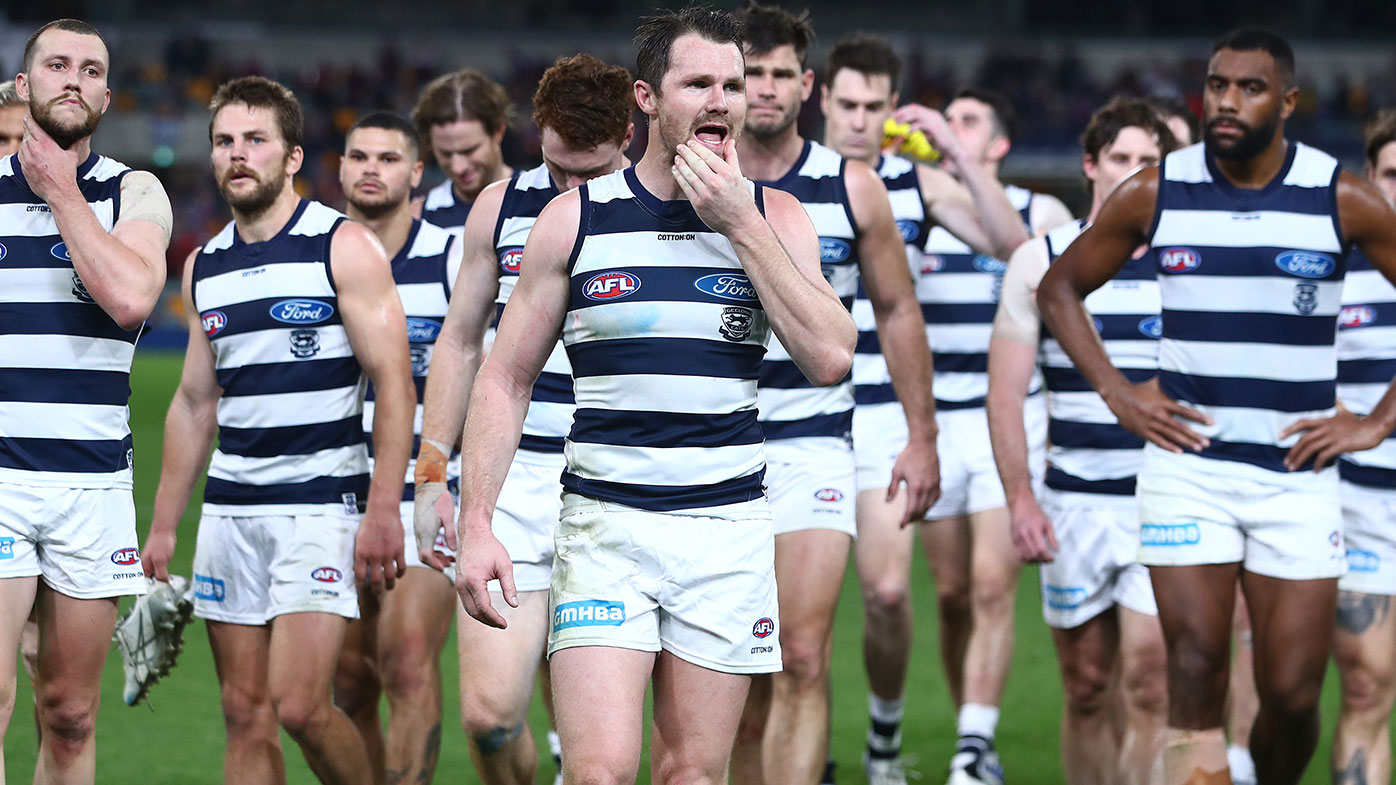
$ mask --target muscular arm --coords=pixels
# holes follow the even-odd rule
[[[154,511],[143,554],[146,575],[168,581],[167,565],[173,555],[177,528],[189,501],[195,481],[206,466],[217,427],[217,404],[222,391],[217,382],[214,354],[192,300],[192,275],[194,260],[199,252],[196,248],[185,263],[182,282],[182,296],[189,334],[181,378],[166,415],[160,476],[154,504]]]
[[[379,583],[378,567],[385,568],[382,579],[390,589],[394,581],[392,561],[397,560],[396,575],[402,575],[400,514],[399,509],[407,463],[411,450],[416,394],[411,379],[405,317],[384,250],[372,232],[359,224],[346,221],[337,228],[331,241],[330,260],[343,322],[354,356],[374,387],[375,401],[372,435],[375,460],[366,511],[356,543],[356,576],[362,581],[366,569],[370,582]],[[395,532],[394,548],[387,538]]]
[[[1002,186],[979,165],[969,159],[958,164],[963,181],[959,181],[942,170],[921,164],[917,165],[922,199],[929,217],[976,251],[1005,259],[1029,237],[1018,210],[1014,208]]]

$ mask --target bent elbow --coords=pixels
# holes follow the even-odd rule
[[[815,386],[826,387],[835,385],[847,378],[851,370],[854,352],[854,342],[850,341],[845,344],[841,343],[828,348],[817,361],[810,380]]]

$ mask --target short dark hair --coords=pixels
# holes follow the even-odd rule
[[[669,67],[674,42],[685,35],[695,34],[710,42],[735,45],[740,53],[742,49],[743,31],[741,23],[729,12],[702,5],[691,5],[677,11],[672,11],[644,19],[636,31],[634,41],[637,51],[635,79],[648,83],[657,94],[660,90],[660,84]]]
[[[387,111],[374,111],[359,118],[350,127],[346,133],[346,146],[348,138],[354,131],[365,128],[372,128],[399,132],[403,135],[411,150],[411,157],[415,159],[420,148],[420,137],[411,122],[406,118],[396,113]]]
[[[1366,160],[1368,166],[1375,167],[1381,150],[1387,145],[1396,142],[1396,110],[1387,109],[1382,111],[1365,126],[1364,133],[1364,149]]]
[[[783,45],[791,45],[794,49],[801,67],[806,68],[808,50],[815,37],[808,9],[797,15],[777,6],[760,4],[755,0],[751,0],[747,8],[738,13],[745,27],[744,44],[747,51],[758,55],[767,53]]]
[[[32,68],[34,53],[38,40],[43,33],[53,29],[84,35],[94,36],[101,40],[104,47],[106,47],[106,41],[98,30],[90,24],[81,20],[70,18],[64,18],[52,21],[40,27],[27,39],[22,55],[23,72],[28,73]]]
[[[293,92],[288,88],[270,79],[260,76],[244,76],[227,81],[218,87],[210,102],[210,140],[212,133],[213,120],[222,109],[231,104],[244,104],[251,108],[266,108],[273,111],[280,134],[287,146],[287,152],[296,147],[302,146],[304,133],[304,121],[301,107]]]
[[[1169,119],[1176,118],[1182,119],[1188,127],[1191,140],[1195,142],[1200,139],[1200,122],[1198,116],[1183,98],[1176,96],[1154,96],[1147,99],[1166,124]],[[1174,140],[1180,143],[1182,140]]]
[[[539,128],[551,128],[568,145],[575,148],[590,148],[605,142],[621,143],[625,138],[635,104],[632,78],[628,70],[620,65],[610,65],[589,54],[578,54],[570,57],[561,57],[542,75],[533,98],[533,120]]]
[[[999,92],[980,87],[967,87],[962,89],[955,95],[954,100],[967,99],[974,100],[984,104],[991,108],[997,133],[1012,142],[1017,133],[1017,117],[1012,105],[1004,95]]]
[[[1242,27],[1233,30],[1225,35],[1216,42],[1213,49],[1213,55],[1223,49],[1243,52],[1252,51],[1263,51],[1271,55],[1286,87],[1292,86],[1295,80],[1296,70],[1295,58],[1291,47],[1283,37],[1269,29],[1261,27]]]
[[[1093,113],[1087,126],[1080,138],[1080,143],[1085,154],[1092,159],[1098,161],[1102,149],[1114,143],[1123,128],[1137,127],[1151,133],[1157,138],[1161,154],[1167,154],[1177,147],[1177,141],[1154,105],[1146,99],[1117,96]]]
[[[825,79],[831,84],[839,71],[845,69],[852,70],[867,75],[887,75],[890,79],[892,93],[898,92],[901,61],[886,38],[874,35],[859,34],[839,40],[830,52]]]
[[[479,121],[487,133],[493,135],[506,126],[513,114],[513,108],[505,89],[476,69],[465,69],[439,76],[424,87],[411,114],[411,119],[422,141],[430,143],[430,131],[433,126],[469,120]]]

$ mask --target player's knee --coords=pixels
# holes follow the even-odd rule
[[[717,785],[723,780],[722,772],[713,772],[703,767],[681,762],[662,762],[657,773],[656,785]]]
[[[230,736],[246,735],[275,728],[275,717],[268,697],[265,692],[245,690],[235,685],[224,684],[220,693],[221,708],[227,730]]]
[[[1067,710],[1075,715],[1085,717],[1094,717],[1103,713],[1107,707],[1110,691],[1110,671],[1098,663],[1088,662],[1066,663],[1063,669],[1064,694]]]
[[[909,586],[906,581],[892,576],[879,576],[863,588],[865,612],[868,618],[868,627],[882,629],[903,619],[908,615],[911,601]]]
[[[1390,672],[1380,672],[1364,663],[1350,664],[1340,663],[1342,703],[1344,714],[1352,715],[1384,717],[1389,715],[1396,700],[1396,685]]]
[[[329,701],[305,689],[292,689],[283,694],[272,696],[272,706],[277,722],[290,736],[298,741],[314,736],[316,729],[324,722],[326,713],[331,710]]]
[[[1016,599],[1016,572],[993,568],[980,569],[977,565],[972,581],[972,604],[976,612],[1001,612],[1010,613]]]
[[[51,742],[56,755],[65,751],[74,751],[81,750],[92,736],[95,728],[96,705],[90,701],[71,698],[61,698],[53,701],[45,701],[40,712],[40,721],[43,727],[43,737]]]
[[[334,678],[334,701],[347,714],[354,716],[372,707],[376,706],[381,689],[378,674],[372,663],[366,657],[358,656],[341,658]]]
[[[527,706],[512,706],[503,696],[491,695],[482,690],[474,690],[469,694],[463,694],[460,708],[462,725],[467,735],[473,739],[480,737],[483,741],[478,745],[482,751],[491,744],[488,739],[504,739],[493,746],[499,746],[515,738],[522,729]]]
[[[623,785],[634,780],[634,773],[616,762],[601,760],[571,760],[564,758],[564,781],[570,785]]]
[[[481,756],[487,758],[492,757],[507,749],[523,735],[524,725],[521,721],[510,725],[501,724],[490,727],[467,727],[466,731],[471,743],[479,752]]]
[[[790,635],[782,637],[781,643],[782,659],[782,671],[779,675],[780,680],[798,687],[816,687],[823,690],[826,677],[828,654],[823,636]]]
[[[937,575],[936,584],[938,611],[944,623],[953,623],[966,621],[970,618],[972,609],[969,587],[967,583],[960,583],[948,580],[943,581]]]
[[[383,688],[390,696],[416,696],[436,691],[436,670],[439,666],[439,662],[424,636],[409,634],[397,640],[391,648],[383,651],[382,656],[381,676]]]
[[[1166,713],[1168,700],[1166,674],[1166,656],[1162,646],[1150,647],[1131,653],[1124,658],[1121,675],[1125,701],[1130,708],[1139,713],[1162,715]]]
[[[1322,672],[1315,678],[1299,672],[1274,675],[1267,679],[1265,684],[1257,683],[1257,691],[1261,706],[1261,713],[1285,719],[1295,719],[1309,716],[1316,712],[1322,688]]]

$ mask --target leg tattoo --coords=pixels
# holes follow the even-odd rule
[[[485,732],[473,735],[474,740],[482,755],[487,757],[492,755],[521,735],[524,727],[522,722],[511,728],[497,727]]]
[[[1350,634],[1360,636],[1374,625],[1382,623],[1389,614],[1391,596],[1342,591],[1339,595],[1336,620],[1339,627]]]
[[[1341,770],[1334,769],[1332,780],[1333,785],[1368,785],[1365,768],[1365,751],[1359,747],[1354,753],[1347,767]]]

